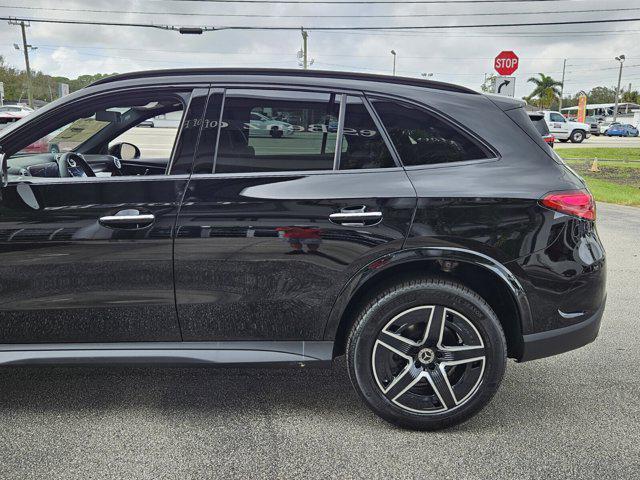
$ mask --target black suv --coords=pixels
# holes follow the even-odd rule
[[[554,155],[532,124],[521,101],[489,96],[449,84],[396,77],[289,70],[213,70],[148,71],[110,77],[48,105],[1,132],[3,185],[0,212],[0,365],[114,363],[297,365],[329,365],[334,357],[345,354],[353,385],[370,408],[386,420],[413,429],[437,429],[461,422],[480,410],[492,398],[504,374],[507,357],[524,361],[561,353],[595,340],[605,304],[605,254],[596,232],[594,202],[583,181]],[[154,129],[134,128],[152,119]]]

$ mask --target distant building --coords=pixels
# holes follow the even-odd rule
[[[613,116],[615,105],[614,103],[608,103],[604,104],[586,104],[586,112],[587,116],[602,117],[607,120],[610,120]],[[634,111],[640,110],[640,105],[635,103],[630,103],[626,102],[618,104],[618,116],[630,121],[633,117]],[[574,106],[575,107],[567,107],[562,109],[561,112],[562,113],[569,117],[577,115],[578,107]]]

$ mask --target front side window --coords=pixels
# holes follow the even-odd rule
[[[215,173],[231,173],[328,170],[333,168],[339,109],[335,94],[280,90],[231,90],[226,92],[219,132],[217,154],[215,162]],[[203,145],[201,140],[200,148],[212,150],[211,146]]]
[[[565,118],[561,115],[557,113],[550,113],[550,121],[555,122],[565,123]]]
[[[168,166],[183,114],[185,95],[160,92],[139,93],[129,98],[123,95],[98,102],[87,101],[84,106],[61,110],[56,121],[38,131],[40,138],[24,139],[24,143],[8,161],[8,166],[12,173],[34,177],[44,176],[49,177],[61,176],[70,177],[152,175],[164,174]],[[60,154],[72,155],[67,163],[73,168],[60,168]]]
[[[372,103],[391,139],[402,161],[405,166],[430,165],[488,158],[488,153],[475,141],[465,133],[431,113],[411,105],[388,100],[374,100]]]

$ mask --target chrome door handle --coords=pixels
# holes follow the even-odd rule
[[[119,214],[100,217],[98,222],[103,226],[111,228],[123,228],[132,229],[143,228],[152,224],[155,220],[155,216],[152,214],[134,214],[122,213],[124,214]]]
[[[362,226],[369,225],[367,226],[378,224],[383,218],[382,212],[352,212],[346,213],[340,212],[342,213],[334,213],[329,215],[329,220],[334,223],[340,224],[346,226]]]

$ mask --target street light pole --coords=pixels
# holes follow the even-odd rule
[[[616,122],[618,113],[618,106],[620,93],[623,64],[626,58],[624,54],[614,58],[620,63],[618,83],[617,86],[615,100],[613,118],[613,122]]]
[[[396,55],[397,57],[395,50],[391,50],[391,52],[390,52],[393,56],[393,76],[397,75],[396,74]]]

